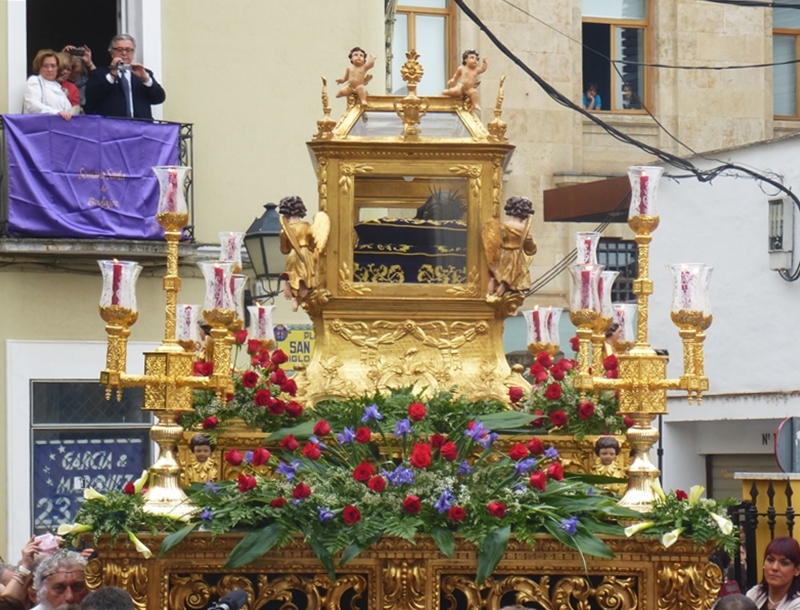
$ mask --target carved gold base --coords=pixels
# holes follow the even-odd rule
[[[147,561],[128,545],[109,547],[109,537],[102,537],[97,548],[99,557],[88,564],[86,572],[88,587],[117,586],[129,590],[139,610],[202,610],[233,589],[243,589],[248,595],[248,609],[297,608],[388,610],[496,610],[511,604],[543,608],[599,608],[653,610],[680,608],[707,610],[714,601],[721,582],[721,571],[706,558],[713,549],[696,549],[692,541],[680,540],[667,550],[656,541],[604,538],[618,558],[613,560],[580,555],[545,534],[537,537],[535,550],[512,539],[505,554],[492,576],[479,586],[475,581],[476,548],[460,539],[451,558],[444,557],[430,537],[419,537],[414,544],[406,540],[385,537],[345,566],[338,568],[333,582],[309,547],[297,540],[241,568],[226,570],[222,568],[229,553],[245,534],[230,534],[213,538],[207,533],[194,533],[160,559],[155,559],[162,539],[140,535],[141,540],[155,552]]]

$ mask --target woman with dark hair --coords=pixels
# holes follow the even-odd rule
[[[622,334],[622,328],[618,323],[614,322],[608,328],[605,333],[604,352],[605,357],[618,354],[617,346],[616,345]]]
[[[760,610],[800,610],[800,546],[797,541],[789,537],[779,537],[773,539],[766,548],[763,569],[763,581],[748,591],[746,596],[754,601]]]

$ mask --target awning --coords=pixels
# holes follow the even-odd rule
[[[623,223],[627,220],[631,189],[628,176],[619,176],[602,180],[560,187],[544,191],[544,222],[612,222]]]

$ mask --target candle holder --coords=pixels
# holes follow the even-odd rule
[[[602,370],[602,365],[605,354],[605,348],[606,332],[613,321],[614,316],[614,312],[611,300],[611,290],[614,282],[619,274],[617,271],[602,271],[598,280],[598,297],[600,312],[593,326],[592,343],[593,354],[594,358],[593,363],[595,370]]]
[[[559,348],[557,328],[558,328],[558,320],[553,325],[553,320],[554,316],[560,317],[562,309],[558,308],[554,309],[550,308],[540,310],[538,306],[535,306],[534,310],[527,310],[522,312],[527,324],[527,342],[528,350],[534,357],[542,352],[547,352],[552,355],[556,353]],[[556,331],[554,335],[552,332],[554,327]]]
[[[216,293],[206,296],[206,302],[222,305],[202,308],[204,317],[211,325],[214,348],[214,372],[208,376],[194,376],[195,353],[182,344],[176,331],[178,306],[177,297],[182,281],[178,274],[178,244],[188,220],[185,192],[190,168],[174,166],[153,167],[161,187],[156,218],[164,229],[167,246],[167,263],[163,285],[166,295],[164,340],[156,350],[145,353],[144,375],[127,374],[125,356],[130,325],[136,320],[135,280],[141,268],[137,264],[114,261],[100,261],[104,284],[100,304],[101,317],[107,322],[106,330],[108,335],[106,369],[101,372],[100,383],[105,386],[108,398],[115,389],[119,398],[124,387],[144,387],[144,410],[155,412],[156,422],[151,428],[150,437],[159,446],[159,456],[150,469],[150,481],[143,508],[147,513],[183,518],[197,510],[188,500],[179,484],[181,468],[175,458],[177,442],[183,437],[183,430],[175,421],[177,413],[192,411],[193,389],[200,388],[216,392],[218,399],[233,390],[230,374],[232,341],[227,339],[228,331],[226,325],[232,322],[235,314],[233,298],[230,292],[230,263],[220,263],[228,266],[227,277],[222,273],[222,297]]]
[[[220,262],[230,262],[234,264],[232,274],[241,274],[242,268],[242,264],[241,251],[245,234],[242,232],[232,232],[224,231],[219,233],[220,245]]]
[[[575,232],[576,250],[576,264],[597,264],[598,262],[596,250],[601,234],[598,232]]]
[[[261,340],[261,349],[272,350],[275,348],[276,344],[272,319],[274,307],[273,305],[266,306],[259,304],[247,306],[250,316],[250,325],[248,331],[248,335],[251,340]]]
[[[233,334],[237,333],[244,328],[245,320],[245,312],[244,295],[247,282],[249,278],[245,275],[236,272],[236,264],[234,261],[233,268],[234,273],[231,276],[231,290],[233,295],[235,316],[233,323],[228,326],[228,330]]]
[[[708,382],[703,373],[703,356],[698,334],[707,329],[712,320],[707,290],[710,268],[700,265],[674,265],[673,282],[677,289],[673,299],[672,318],[679,327],[684,347],[684,374],[678,379],[667,378],[667,358],[656,354],[648,342],[648,300],[653,291],[653,283],[649,276],[649,245],[659,222],[657,202],[657,184],[663,170],[658,167],[636,166],[628,170],[632,193],[628,224],[636,234],[635,240],[638,247],[638,277],[633,283],[633,290],[637,297],[636,341],[627,353],[619,355],[618,378],[614,379],[598,376],[603,367],[591,369],[593,362],[589,340],[604,308],[592,302],[591,263],[570,266],[574,286],[570,316],[577,329],[580,344],[578,372],[575,379],[575,387],[585,393],[589,391],[619,391],[619,413],[629,415],[634,422],[627,434],[630,445],[638,452],[628,471],[628,489],[618,504],[641,511],[650,510],[654,501],[653,482],[660,472],[649,459],[649,451],[660,435],[651,424],[656,416],[667,412],[667,390],[686,390],[690,401],[694,395],[700,400],[702,391],[708,388]],[[627,329],[633,316],[633,310],[618,310],[627,319],[622,326]]]
[[[193,353],[197,351],[200,345],[200,341],[199,328],[198,324],[202,309],[200,305],[192,304],[177,304],[176,329],[176,339],[181,346],[185,351]]]
[[[614,315],[614,322],[620,326],[621,331],[620,338],[616,343],[616,349],[620,354],[628,352],[635,344],[636,332],[635,318],[638,307],[636,304],[622,303],[613,303]]]

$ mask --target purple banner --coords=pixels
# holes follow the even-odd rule
[[[57,115],[4,115],[8,151],[9,181],[8,227],[11,233],[35,237],[76,238],[161,239],[164,232],[155,219],[158,204],[159,186],[151,167],[158,165],[177,165],[178,159],[179,125],[91,116],[75,116],[68,122]]]

